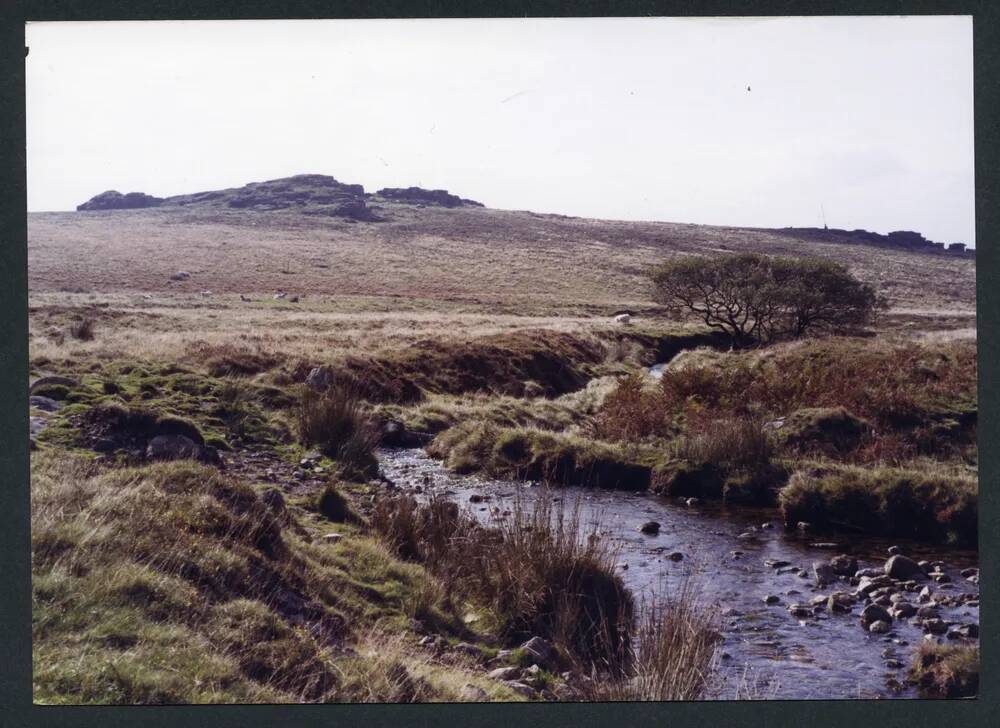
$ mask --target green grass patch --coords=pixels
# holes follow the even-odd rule
[[[978,484],[974,474],[929,463],[923,470],[884,467],[866,468],[833,464],[796,471],[777,497],[786,525],[803,521],[821,527],[832,527],[885,535],[976,546],[978,533]]]

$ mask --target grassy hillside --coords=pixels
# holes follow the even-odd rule
[[[900,309],[972,312],[975,298],[975,260],[858,246],[813,242],[767,231],[669,223],[605,221],[480,208],[446,208],[385,203],[390,215],[386,222],[368,223],[282,211],[265,212],[206,208],[161,208],[29,215],[29,270],[31,291],[152,292],[255,294],[284,290],[316,296],[385,296],[468,304],[515,304],[532,310],[570,306],[593,311],[597,307],[644,306],[650,302],[646,268],[668,256],[751,250],[777,254],[806,254],[834,259],[849,265],[858,276],[877,284]],[[187,281],[170,282],[170,276],[181,269],[192,273]]]

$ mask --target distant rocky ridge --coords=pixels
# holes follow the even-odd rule
[[[138,192],[122,193],[112,190],[99,194],[77,207],[77,211],[87,211],[176,206],[183,207],[191,206],[259,210],[275,210],[298,209],[305,214],[334,216],[353,220],[375,222],[383,219],[373,201],[380,201],[449,207],[475,206],[484,207],[481,203],[459,197],[444,190],[428,190],[417,187],[403,188],[385,188],[374,195],[366,193],[362,185],[342,183],[330,176],[314,174],[304,174],[285,178],[249,184],[242,187],[161,198]]]
[[[164,199],[137,192],[132,192],[124,194],[114,190],[110,190],[99,194],[77,207],[77,211],[85,211],[119,209],[130,209],[152,207],[160,205]]]
[[[254,210],[297,210],[303,214],[331,216],[354,221],[377,222],[386,220],[390,216],[383,205],[407,205],[452,208],[485,207],[482,203],[452,194],[445,190],[431,190],[418,187],[398,188],[383,188],[374,193],[366,193],[362,185],[342,183],[330,175],[303,174],[290,177],[248,184],[242,187],[161,198],[138,192],[122,193],[112,190],[99,194],[77,207],[77,211],[93,211],[158,207],[203,207]],[[969,249],[962,243],[947,244],[932,241],[913,231],[894,231],[885,235],[861,229],[851,230],[820,228],[791,227],[778,229],[749,228],[809,241],[872,246],[925,253],[975,258],[975,249]]]
[[[472,206],[483,207],[483,204],[472,200],[466,199],[450,194],[445,190],[428,190],[417,187],[407,188],[383,188],[376,193],[379,197],[389,200],[413,204],[428,204],[449,207]]]
[[[966,244],[957,242],[949,244],[927,240],[922,234],[912,231],[894,231],[885,235],[861,229],[850,230],[821,228],[782,228],[771,231],[796,238],[820,242],[831,242],[845,244],[858,244],[897,249],[910,250],[915,252],[957,255],[965,257],[975,257],[975,250],[967,248]]]

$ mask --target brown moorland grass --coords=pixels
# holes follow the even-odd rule
[[[902,433],[917,452],[940,453],[950,440],[960,446],[973,443],[976,419],[977,353],[975,343],[963,341],[916,343],[834,338],[799,342],[766,349],[713,358],[709,364],[672,367],[665,370],[658,388],[643,387],[640,380],[626,380],[604,400],[592,427],[602,436],[613,440],[646,437],[672,438],[682,423],[695,427],[700,420],[714,420],[725,417],[752,417],[764,420],[782,418],[804,408],[840,407],[875,424],[875,437]]]
[[[279,211],[263,212],[161,208],[84,213],[34,213],[28,216],[30,290],[147,291],[238,293],[272,292],[282,286],[307,294],[387,295],[442,300],[450,298],[496,302],[539,300],[627,306],[649,304],[647,268],[670,256],[697,253],[755,252],[826,257],[846,264],[860,277],[877,285],[898,306],[974,310],[975,260],[803,240],[770,231],[670,223],[608,221],[478,208],[447,209],[388,204],[389,222],[352,224],[342,220]],[[168,278],[182,268],[192,274],[188,280],[171,282]]]
[[[639,605],[635,636],[629,647],[631,653],[626,670],[588,682],[587,699],[597,701],[661,701],[702,699],[714,677],[715,654],[720,638],[717,612],[700,601],[694,582],[688,580],[670,598]]]

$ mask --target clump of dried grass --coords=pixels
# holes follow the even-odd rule
[[[715,652],[720,636],[717,630],[717,611],[701,603],[693,581],[686,581],[678,593],[668,600],[646,604],[640,609],[626,671],[611,674],[588,682],[587,699],[598,701],[643,701],[694,700],[703,698],[713,676]]]
[[[379,434],[371,419],[362,407],[359,397],[349,389],[341,387],[333,387],[325,392],[319,393],[307,388],[303,393],[296,415],[300,440],[304,446],[317,446],[323,453],[339,462],[349,474],[371,476],[377,474],[378,466],[375,450],[379,442]]]
[[[70,336],[75,339],[81,341],[90,341],[94,339],[95,335],[95,329],[96,325],[94,319],[90,317],[84,317],[79,320],[72,323],[69,327]]]
[[[470,514],[460,512],[456,504],[436,499],[423,506],[407,496],[379,501],[370,519],[373,528],[400,556],[423,563],[455,596],[462,595],[488,605],[503,623],[499,632],[511,642],[537,635],[553,640],[571,662],[617,669],[628,654],[634,608],[633,598],[614,571],[616,549],[593,532],[584,533],[577,508],[567,510],[543,495],[530,508],[517,501],[510,515],[492,527],[480,526]]]

